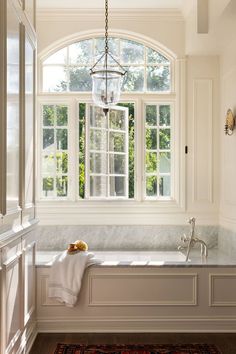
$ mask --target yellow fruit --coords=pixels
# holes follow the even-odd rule
[[[76,244],[74,242],[73,244],[69,244],[68,249],[67,247],[68,251],[68,252],[72,252],[77,250]]]
[[[81,240],[77,240],[75,243],[77,249],[81,251],[86,251],[88,250],[88,246],[87,243]]]

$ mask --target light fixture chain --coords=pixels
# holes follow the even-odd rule
[[[108,0],[105,0],[105,52],[108,53]]]

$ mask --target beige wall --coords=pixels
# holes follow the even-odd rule
[[[236,146],[236,135],[235,130],[232,136],[226,136],[224,133],[225,116],[228,109],[231,108],[235,116],[236,113],[236,96],[235,92],[236,72],[236,41],[233,41],[225,50],[221,57],[221,116],[220,120],[221,124],[220,136],[221,150],[221,193],[220,216],[221,225],[233,230],[236,231],[236,190],[235,186],[236,176],[236,160],[235,156]]]
[[[121,30],[125,32],[133,32],[147,37],[160,43],[174,53],[179,57],[183,57],[185,53],[185,25],[183,17],[177,12],[170,13],[168,12],[151,12],[143,13],[143,11],[115,10],[109,16],[109,27],[110,31]],[[78,33],[78,37],[85,31],[89,31],[100,30],[103,34],[104,30],[104,12],[91,10],[83,11],[67,11],[63,10],[51,11],[47,10],[46,13],[42,10],[38,12],[38,22],[37,26],[38,40],[38,52],[39,54],[54,42],[59,41],[66,37],[74,36]]]

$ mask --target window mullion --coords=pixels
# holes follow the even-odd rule
[[[78,151],[77,146],[78,142],[77,138],[78,134],[78,117],[77,113],[78,113],[77,107],[75,107],[76,103],[77,102],[74,102],[69,104],[68,111],[68,169],[67,173],[68,177],[68,198],[71,200],[75,201],[78,197],[77,193],[78,189],[77,187],[78,183]]]
[[[90,168],[90,161],[89,157],[90,151],[90,118],[91,110],[93,110],[93,108],[90,104],[86,104],[85,127],[86,132],[85,135],[85,197],[86,199],[90,198],[90,172],[89,174]]]
[[[125,195],[127,199],[129,196],[129,113],[127,108],[127,110],[125,120],[125,125],[126,129],[125,134],[125,153],[126,151],[125,158],[125,175],[126,173],[125,182]],[[135,184],[135,181],[134,182]]]
[[[54,149],[53,147],[54,153],[54,174],[53,178],[54,182],[54,186],[53,195],[56,200],[57,196],[57,162],[56,158],[57,150],[57,136],[56,121],[57,117],[56,116],[56,105],[53,106],[54,112],[54,127],[53,125],[54,131]]]
[[[106,149],[107,163],[106,180],[106,197],[109,198],[110,196],[110,141],[109,143],[110,138],[109,133],[110,135],[110,111],[108,111],[106,119]]]
[[[143,101],[139,100],[138,100],[136,105],[135,122],[135,169],[136,191],[136,197],[137,201],[141,201],[143,199],[144,195],[144,188],[145,166],[145,126],[144,113],[145,105]]]
[[[156,106],[157,118],[157,152],[157,172],[156,170],[157,176],[157,198],[161,197],[160,196],[160,187],[159,189],[160,183],[160,124],[160,112],[159,105]]]

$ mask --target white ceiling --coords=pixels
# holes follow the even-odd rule
[[[184,7],[185,7],[187,3],[192,2],[192,0],[109,0],[109,8],[131,8],[138,9],[136,8],[156,9],[160,8],[161,9],[165,8],[166,9],[178,9],[182,11]],[[85,0],[87,1],[81,0],[37,0],[37,8],[66,8],[68,9],[73,8],[104,8],[104,0]]]

